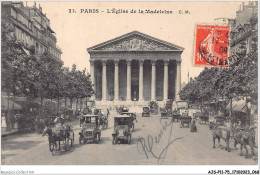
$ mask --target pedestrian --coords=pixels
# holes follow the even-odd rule
[[[192,119],[191,126],[191,130],[189,131],[193,132],[197,132],[197,129],[195,119]]]
[[[110,113],[109,109],[107,107],[107,119],[109,117]]]
[[[2,123],[1,127],[4,128],[6,128],[6,118],[4,113],[3,112],[1,119],[1,123]]]

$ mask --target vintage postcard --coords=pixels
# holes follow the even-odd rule
[[[192,173],[199,172],[205,174],[259,174],[258,161],[258,1],[211,1],[207,2],[195,1],[182,2],[172,1],[165,2],[155,1],[146,2],[112,1],[1,1],[1,146],[1,174],[21,174],[54,173],[51,169],[40,167],[44,165],[67,165],[58,173],[91,173],[83,167],[93,165],[109,165],[104,170],[112,165],[162,165],[155,168],[174,168],[162,173]],[[39,169],[33,167],[16,169],[16,165],[37,165]],[[200,166],[205,165],[210,166],[195,170],[192,165]],[[126,171],[121,169],[124,172],[133,173],[133,166]],[[151,168],[145,173],[157,173]],[[100,172],[102,168],[95,168],[94,173]],[[187,166],[187,168],[178,169],[178,165]],[[210,165],[220,165],[219,169]],[[84,165],[76,168],[71,165]],[[236,165],[232,168],[224,166]],[[102,173],[112,172],[108,170]]]

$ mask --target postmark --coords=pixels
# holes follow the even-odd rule
[[[227,67],[228,65],[229,42],[229,36],[230,28],[229,26],[209,25],[202,25],[198,24],[195,26],[195,30],[194,57],[194,66],[210,66],[223,67]]]

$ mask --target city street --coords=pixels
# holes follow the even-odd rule
[[[63,151],[53,156],[49,150],[47,136],[43,137],[39,134],[33,133],[9,136],[2,139],[2,164],[5,165],[154,165],[158,164],[175,165],[253,165],[257,164],[257,157],[252,157],[245,160],[245,150],[243,156],[239,156],[239,151],[234,149],[234,143],[232,139],[230,144],[231,152],[228,152],[216,143],[216,148],[213,150],[212,135],[208,125],[200,125],[197,121],[198,132],[194,133],[190,132],[190,128],[180,128],[179,123],[175,122],[172,126],[169,119],[160,119],[159,115],[148,117],[137,116],[137,122],[132,137],[132,141],[131,145],[123,143],[122,144],[112,145],[113,119],[113,114],[110,114],[108,129],[102,130],[101,141],[98,145],[91,143],[79,145],[79,124],[78,120],[72,121],[75,135],[75,141],[73,147],[67,152]],[[222,140],[221,145],[225,145]],[[174,141],[177,137],[178,139]],[[149,144],[148,142],[149,135]]]

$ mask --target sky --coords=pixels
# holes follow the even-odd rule
[[[188,71],[190,77],[196,77],[204,69],[201,67],[193,67],[193,56],[194,30],[195,24],[215,24],[217,18],[235,18],[237,9],[242,2],[72,2],[68,1],[64,2],[42,2],[37,2],[37,7],[40,5],[43,11],[50,20],[51,28],[55,31],[57,39],[57,45],[61,48],[63,53],[61,57],[65,66],[69,67],[73,64],[77,64],[77,68],[81,70],[86,67],[89,72],[89,55],[86,49],[95,45],[125,34],[134,31],[138,31],[159,39],[172,43],[185,48],[182,54],[182,66],[181,70],[182,78],[182,82],[188,83]],[[172,11],[172,14],[150,14],[130,13],[107,13],[108,9],[110,11],[114,8],[120,11],[128,10],[128,12],[133,9],[137,11],[142,10],[165,10]],[[80,13],[81,9],[98,9],[100,13]],[[188,10],[190,14],[179,14],[180,10],[183,13]],[[75,13],[69,13],[70,9],[74,9]],[[28,2],[29,7],[33,5],[33,2]]]

